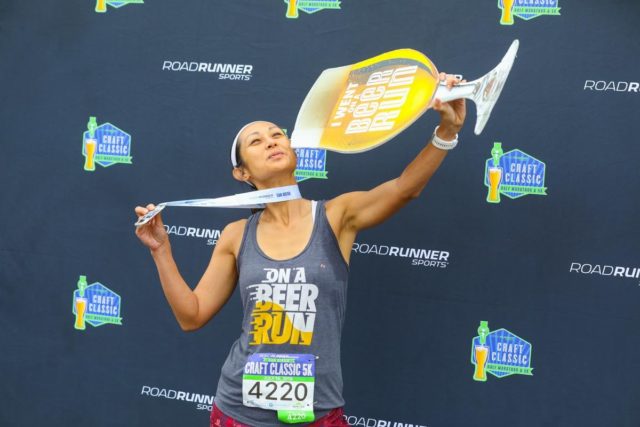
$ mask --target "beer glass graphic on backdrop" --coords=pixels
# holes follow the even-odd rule
[[[486,381],[486,367],[488,356],[489,349],[486,345],[486,338],[489,333],[488,322],[482,320],[478,329],[478,333],[480,338],[480,344],[474,346],[474,353],[476,361],[474,374],[473,379],[477,381]]]
[[[85,159],[84,170],[89,171],[95,171],[95,154],[97,146],[97,141],[95,137],[95,131],[97,127],[96,118],[91,116],[87,125],[88,131],[88,138],[86,138],[84,142],[85,154]]]
[[[76,318],[74,327],[78,330],[86,330],[85,317],[87,305],[87,299],[84,294],[87,286],[86,276],[81,275],[78,282],[78,297],[75,298],[74,303]]]
[[[96,0],[96,4],[95,11],[101,13],[107,12],[106,11],[106,0]]]
[[[502,14],[500,24],[505,25],[513,25],[514,21],[513,20],[513,7],[516,0],[501,0],[502,6]]]
[[[489,190],[487,198],[487,202],[492,203],[500,203],[500,194],[498,190],[501,181],[502,175],[502,168],[493,166],[489,168]]]
[[[288,0],[288,4],[286,16],[288,18],[298,18],[298,0]]]
[[[492,203],[500,203],[500,196],[499,187],[502,180],[503,169],[499,165],[499,161],[503,154],[501,143],[495,142],[491,152],[493,161],[493,165],[488,168],[489,192],[488,190],[487,202]]]

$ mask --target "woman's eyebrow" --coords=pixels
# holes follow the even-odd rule
[[[256,134],[260,134],[259,133],[258,131],[255,131],[247,135],[247,139],[251,136]],[[273,129],[279,129],[279,127],[277,126],[272,126],[268,128],[269,131]]]

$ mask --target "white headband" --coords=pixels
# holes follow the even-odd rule
[[[261,122],[259,119],[258,121],[254,121],[247,124],[242,127],[237,134],[233,141],[233,143],[231,149],[231,160],[233,167],[238,167],[238,164],[236,154],[236,146],[237,146],[240,135],[247,127],[255,123],[260,122]]]

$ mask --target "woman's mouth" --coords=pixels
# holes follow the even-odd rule
[[[268,156],[268,160],[274,159],[278,159],[284,156],[284,152],[280,151],[278,151],[273,153]]]

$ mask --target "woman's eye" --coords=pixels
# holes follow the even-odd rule
[[[252,140],[250,143],[250,145],[254,145],[255,143],[259,142],[259,139],[254,139],[256,140]]]

